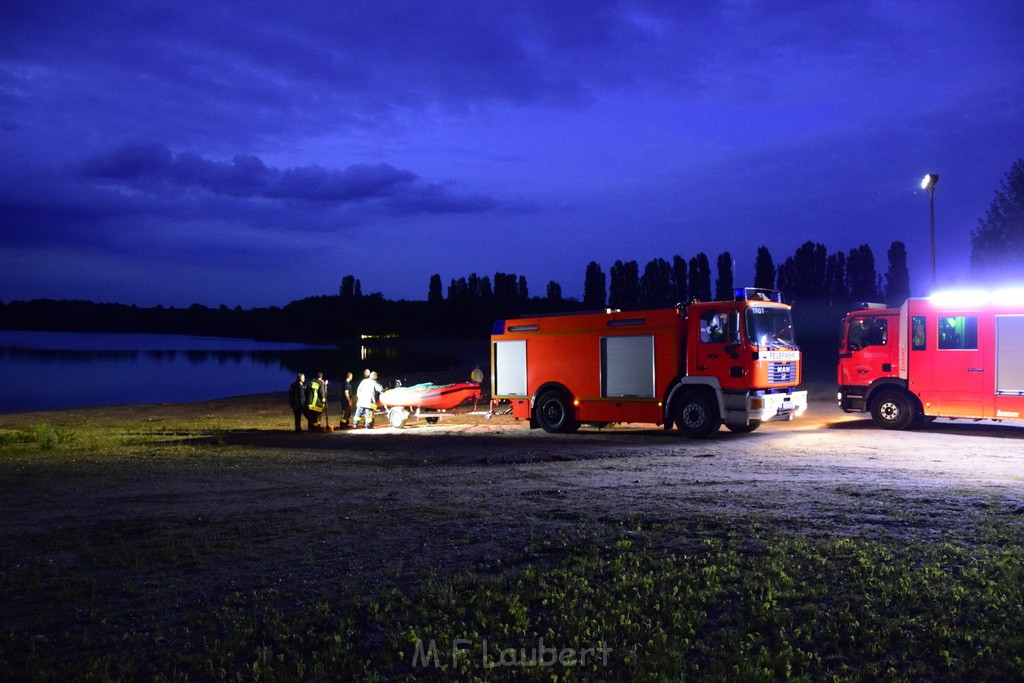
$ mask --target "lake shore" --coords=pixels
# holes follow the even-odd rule
[[[351,340],[340,346],[279,345],[250,340],[160,335],[27,332],[0,331],[0,374],[5,380],[0,386],[0,414],[128,403],[175,403],[285,390],[300,370],[310,377],[321,371],[340,388],[346,370],[358,377],[367,366],[377,371],[386,384],[395,381],[463,381],[476,363],[488,365],[487,339],[389,339]]]

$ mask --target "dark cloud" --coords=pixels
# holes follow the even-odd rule
[[[131,137],[168,140],[178,147],[202,138],[204,150],[225,142],[244,147],[270,132],[373,128],[393,119],[400,110],[434,106],[457,111],[488,104],[579,106],[607,87],[650,87],[651,80],[691,84],[703,81],[701,52],[720,30],[721,16],[708,10],[662,7],[660,3],[595,0],[500,2],[486,0],[472,3],[303,2],[283,10],[271,4],[130,2],[122,3],[19,3],[0,29],[0,57],[6,57],[13,68],[0,68],[0,80],[27,116],[52,116],[56,110],[40,111],[37,105],[64,102],[90,118],[65,122],[85,130],[96,116]],[[681,30],[695,30],[687,41],[677,39]]]
[[[415,173],[386,164],[354,164],[340,170],[311,166],[280,169],[269,167],[258,157],[251,155],[236,155],[231,163],[213,161],[188,152],[175,155],[165,146],[154,144],[129,144],[103,155],[94,156],[80,164],[78,171],[83,177],[101,181],[117,181],[137,189],[159,192],[199,189],[228,197],[292,200],[335,205],[372,200],[387,202],[400,212],[460,213],[492,209],[498,204],[492,199],[479,196],[464,196],[453,186],[423,183]]]

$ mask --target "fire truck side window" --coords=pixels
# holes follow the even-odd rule
[[[728,316],[726,313],[706,312],[701,315],[700,322],[700,331],[701,341],[705,343],[725,343],[727,339]]]
[[[926,316],[913,316],[912,321],[912,350],[926,350]]]
[[[852,351],[875,345],[885,345],[887,341],[887,325],[888,321],[884,318],[856,318],[851,322],[848,339],[848,348]]]
[[[943,316],[938,319],[938,348],[944,350],[974,350],[978,349],[977,340],[978,320],[977,316]]]

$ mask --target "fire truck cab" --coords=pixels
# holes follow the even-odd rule
[[[764,421],[789,420],[807,410],[807,393],[794,390],[801,380],[801,354],[794,340],[790,308],[775,291],[738,289],[736,300],[694,303],[684,307],[636,311],[607,310],[602,312],[497,320],[491,338],[492,400],[496,406],[508,401],[511,414],[549,432],[574,432],[584,423],[600,427],[613,423],[652,423],[668,429],[675,425],[686,436],[697,438],[709,437],[724,424],[737,433],[753,431]]]
[[[838,370],[838,404],[845,412],[870,412],[876,425],[893,430],[924,424],[936,418],[1021,419],[1024,414],[1024,297],[971,292],[909,299],[898,309],[869,304],[846,315],[842,321]]]

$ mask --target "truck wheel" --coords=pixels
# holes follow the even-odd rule
[[[560,391],[552,390],[546,392],[537,400],[535,409],[538,423],[547,433],[568,433],[576,431],[581,424],[571,418],[568,399]]]
[[[729,430],[735,433],[748,433],[757,429],[761,424],[761,420],[751,420],[744,426],[726,424]]]
[[[719,429],[721,422],[717,408],[703,391],[690,391],[681,397],[677,408],[675,422],[679,431],[689,438],[701,439],[709,437]]]
[[[885,429],[905,429],[913,423],[916,417],[916,411],[910,398],[900,391],[887,390],[881,393],[872,401],[871,412],[874,422],[879,426]]]

